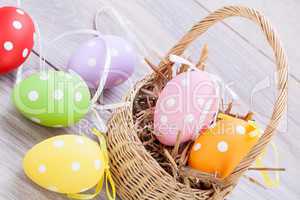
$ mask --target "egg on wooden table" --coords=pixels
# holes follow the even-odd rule
[[[34,43],[34,33],[35,31],[34,24],[31,18],[26,12],[19,8],[13,7],[0,7],[0,25],[1,29],[0,34],[0,74],[12,71],[21,65],[28,57],[33,47]]]
[[[106,44],[110,47],[111,53],[111,65],[109,71],[105,88],[111,88],[120,84],[126,81],[132,74],[136,65],[137,61],[137,57],[136,53],[130,43],[124,39],[120,37],[112,35],[105,35],[102,37],[97,37],[88,41],[80,46],[72,55],[68,63],[67,70],[74,71],[80,75],[87,83],[89,87],[95,89],[98,87],[101,76],[103,73],[106,56]]]
[[[206,128],[213,124],[217,111],[218,113],[219,99],[219,95],[218,86],[214,80],[211,77],[209,73],[202,71],[188,71],[178,75],[168,82],[160,94],[156,104],[154,116],[154,129],[157,139],[163,144],[171,146],[176,143],[177,135],[180,131],[181,135],[180,142],[182,143],[195,138],[199,134],[201,130]]]
[[[73,194],[83,192],[95,186],[100,181],[104,174],[105,166],[104,153],[96,142],[86,137],[77,135],[60,135],[47,139],[36,145],[30,150],[26,154],[23,161],[23,168],[26,175],[35,183],[44,188],[55,192],[67,194]]]
[[[247,121],[227,115],[223,114],[219,114],[217,123],[215,127],[208,129],[200,135],[195,141],[190,151],[189,161],[188,162],[189,166],[200,171],[208,173],[216,174],[218,178],[222,179],[230,175],[242,160],[250,151],[252,147],[256,144],[261,134],[261,130],[259,129],[254,121]]]
[[[13,100],[18,110],[26,117],[36,123],[50,127],[66,127],[74,124],[84,117],[89,110],[90,102],[90,92],[87,85],[81,78],[81,77],[75,74],[66,73],[61,71],[50,71],[35,73],[15,85],[13,92]]]

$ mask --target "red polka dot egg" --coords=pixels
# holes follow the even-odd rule
[[[154,116],[154,129],[157,139],[162,143],[170,146],[175,145],[178,132],[181,133],[180,140],[181,143],[188,141],[197,137],[200,131],[214,124],[216,114],[218,111],[219,102],[218,87],[215,81],[211,77],[209,73],[200,71],[188,71],[190,72],[185,72],[178,75],[166,84],[165,88],[161,92],[156,104]]]
[[[34,33],[35,31],[34,24],[31,18],[27,13],[20,9],[15,7],[0,7],[0,25],[1,29],[0,34],[0,74],[6,73],[11,71],[15,69],[21,65],[26,60],[30,53],[33,47],[34,41]]]

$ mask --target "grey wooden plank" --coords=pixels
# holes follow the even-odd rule
[[[92,23],[94,12],[103,5],[108,5],[112,6],[129,19],[133,25],[130,30],[137,34],[139,39],[144,43],[148,50],[145,54],[154,59],[151,48],[163,55],[191,26],[191,25],[205,16],[208,12],[196,2],[191,0],[185,1],[160,1],[156,0],[142,1],[133,0],[127,1],[101,1],[91,0],[83,1],[50,1],[44,2],[42,7],[37,0],[29,0],[24,3],[25,9],[29,11],[41,26],[42,35],[46,43],[64,31],[92,27]],[[264,80],[268,74],[272,74],[269,78],[273,81],[273,63],[261,54],[246,41],[231,30],[220,24],[204,35],[191,51],[194,59],[198,52],[199,47],[207,42],[210,49],[208,70],[217,73],[228,82],[235,81],[233,89],[240,95],[242,104],[249,104],[249,95],[257,82]],[[4,144],[10,144],[5,146],[4,153],[18,158],[13,161],[8,158],[3,170],[7,175],[3,184],[6,190],[0,190],[0,197],[7,199],[19,199],[22,193],[28,197],[33,191],[37,199],[57,199],[59,196],[41,189],[28,182],[22,174],[19,163],[25,151],[34,144],[52,135],[53,129],[47,129],[39,127],[26,120],[15,111],[13,105],[5,104],[1,111],[1,118],[6,119],[0,123],[2,132],[7,132],[2,139]],[[256,186],[244,180],[239,185],[232,195],[230,199],[283,199],[297,199],[299,184],[293,178],[300,174],[294,166],[300,165],[297,157],[300,153],[298,145],[299,139],[295,132],[299,129],[299,120],[296,115],[299,113],[298,92],[299,85],[293,78],[290,82],[291,92],[289,100],[288,133],[282,128],[282,133],[275,138],[282,158],[282,164],[289,170],[281,176],[283,182],[278,190],[262,190]],[[83,35],[69,38],[57,44],[55,49],[49,54],[48,59],[57,66],[63,66],[67,61],[69,55],[75,49],[79,42],[89,38]],[[264,113],[270,113],[274,95],[274,87],[270,87],[257,94],[251,110],[258,111],[258,117],[263,124],[267,119]],[[115,102],[120,100],[122,95],[139,79],[149,70],[141,64],[132,79],[123,85],[105,93],[105,102]],[[0,90],[1,102],[9,102],[9,94],[13,81],[13,76],[1,77]],[[102,29],[118,28],[115,22]],[[13,147],[17,144],[22,149],[16,152]],[[26,185],[24,190],[19,188],[18,184]],[[15,123],[20,124],[20,128],[14,128]],[[270,155],[266,161],[271,162]],[[28,138],[27,133],[34,138]],[[11,166],[18,166],[13,170]],[[36,61],[31,67],[37,65]],[[19,138],[23,143],[18,143]],[[125,35],[121,32],[116,34]]]
[[[0,199],[9,199],[13,200],[24,199],[36,199],[40,200],[53,199],[69,199],[62,195],[56,194],[43,189],[31,182],[24,174],[22,168],[22,158],[28,150],[36,144],[52,136],[60,134],[74,133],[79,134],[84,127],[84,122],[67,129],[52,129],[41,127],[33,123],[26,119],[17,111],[12,103],[11,97],[11,91],[13,87],[15,79],[15,72],[1,77],[0,78],[0,100],[1,104],[0,111],[1,112],[0,116],[1,120],[0,127],[0,131],[1,135],[0,144],[2,148],[0,154],[1,158],[0,165],[0,169],[2,176],[0,183],[1,187],[0,192]],[[40,24],[40,18],[42,22],[44,19],[46,25],[50,20],[49,26],[46,30],[40,27],[43,36],[45,32],[53,33],[47,30],[55,27],[56,19],[47,16],[60,16],[59,12],[48,13],[42,8],[48,8],[42,6],[36,1],[29,1],[24,3],[24,9],[28,11],[36,21]],[[38,69],[39,65],[37,57],[31,54],[31,56],[25,64],[25,69]],[[66,4],[61,5],[59,1],[54,2],[47,2],[54,7],[54,11],[59,7],[61,12]],[[8,1],[1,1],[0,5],[14,5],[16,2]],[[68,15],[63,12],[63,17],[67,21],[69,17],[73,18],[71,10]],[[96,199],[105,199],[105,192],[102,192]],[[40,13],[42,16],[36,16],[35,13]],[[73,4],[70,1],[66,3]],[[37,44],[35,48],[37,50]],[[32,6],[33,10],[30,9]]]
[[[44,190],[31,183],[25,176],[22,170],[22,159],[26,152],[35,144],[51,136],[56,135],[62,132],[69,132],[67,131],[49,129],[35,125],[21,116],[12,103],[11,92],[15,79],[14,75],[12,74],[0,77],[0,100],[1,104],[0,109],[0,117],[1,121],[0,126],[0,136],[1,134],[0,143],[1,148],[0,155],[1,158],[0,163],[0,168],[1,176],[0,183],[1,187],[0,192],[0,199],[9,199],[13,200],[20,199],[37,199],[41,200],[52,199],[63,199],[55,194]],[[32,67],[37,64],[37,59],[31,56],[30,61],[25,64],[29,67]]]
[[[290,0],[283,1],[277,0],[269,0],[261,1],[257,0],[247,1],[239,0],[235,1],[229,0],[219,0],[215,1],[203,0],[195,0],[200,6],[209,12],[223,6],[230,5],[241,5],[256,8],[261,12],[267,17],[268,17],[276,29],[285,48],[289,58],[290,70],[289,74],[294,78],[299,81],[300,71],[297,65],[300,61],[300,57],[298,52],[299,48],[298,43],[298,34],[300,30],[300,25],[296,22],[300,15],[298,11],[300,8],[300,4],[298,1]],[[250,23],[240,20],[228,20],[230,27],[234,29],[240,36],[244,38],[252,45],[268,57],[273,59],[272,55],[269,49],[268,49],[260,36],[261,35],[257,35],[258,32],[252,28]]]

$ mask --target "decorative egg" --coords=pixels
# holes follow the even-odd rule
[[[111,35],[106,35],[102,37],[104,38],[97,37],[88,41],[80,46],[71,57],[68,64],[67,68],[72,71],[74,71],[80,75],[87,83],[89,87],[95,89],[98,87],[100,79],[103,73],[106,55],[106,47],[105,42],[109,45],[111,49],[111,64],[105,88],[111,88],[120,84],[127,80],[131,76],[134,71],[134,68],[137,62],[137,57],[135,52],[130,44],[125,40],[119,37]]]
[[[27,13],[22,10],[18,8],[12,7],[0,7],[0,25],[1,29],[0,34],[0,74],[8,72],[13,70],[20,66],[26,60],[30,53],[33,47],[34,41],[34,33],[35,31],[34,24],[31,18]]]
[[[104,175],[105,166],[104,153],[96,142],[86,137],[77,135],[60,135],[47,139],[36,145],[30,150],[26,154],[23,161],[23,166],[25,174],[35,183],[44,188],[55,192],[67,194],[73,194],[83,192],[90,189],[96,185]]]
[[[208,129],[197,138],[194,143],[190,151],[190,155],[188,163],[190,167],[208,173],[216,174],[218,178],[222,179],[230,175],[242,160],[250,151],[252,147],[256,144],[261,134],[261,130],[257,126],[255,122],[251,121],[247,121],[229,116],[230,115],[219,114],[217,123],[215,127]]]
[[[208,127],[214,123],[216,114],[218,112],[219,100],[219,96],[218,85],[211,78],[209,73],[201,71],[188,71],[180,74],[167,83],[165,87],[160,94],[156,104],[154,116],[154,129],[157,139],[163,144],[171,146],[176,143],[177,134],[180,133],[180,142],[182,143],[197,137],[201,130]]]
[[[18,110],[27,118],[38,124],[50,127],[66,127],[74,124],[84,117],[89,110],[90,102],[90,93],[88,87],[81,77],[75,74],[66,73],[61,71],[50,71],[46,72],[34,73],[16,85],[13,91],[13,100]]]

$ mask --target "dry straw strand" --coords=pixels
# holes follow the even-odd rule
[[[251,8],[236,6],[228,6],[215,11],[198,23],[168,52],[166,56],[158,66],[154,68],[156,72],[147,76],[136,84],[124,99],[131,102],[131,107],[121,108],[115,111],[108,123],[108,146],[111,170],[113,178],[116,183],[120,197],[124,199],[134,200],[139,199],[154,199],[167,200],[171,199],[192,200],[219,200],[223,199],[231,192],[238,182],[239,178],[243,176],[245,171],[249,169],[253,162],[263,150],[272,138],[278,126],[280,119],[285,111],[287,102],[287,61],[283,50],[275,32],[267,19],[257,11]],[[149,103],[153,108],[158,97],[153,97],[146,99],[146,95],[141,89],[153,91],[154,89],[159,91],[163,88],[167,81],[171,79],[172,62],[168,60],[169,54],[182,55],[189,45],[216,23],[232,16],[238,16],[249,19],[254,22],[260,27],[273,51],[276,63],[276,70],[278,79],[277,84],[278,92],[269,123],[259,141],[252,149],[230,176],[223,180],[214,179],[202,173],[196,173],[199,178],[191,177],[180,180],[180,173],[176,179],[158,163],[157,159],[164,159],[164,152],[159,152],[151,153],[150,148],[154,149],[160,148],[158,144],[152,143],[149,145],[144,146],[139,135],[148,135],[150,140],[154,138],[153,127],[153,116],[145,114],[137,120],[136,114],[144,110],[149,108]],[[182,148],[176,156],[180,161],[182,152]],[[165,150],[170,153],[170,148]],[[175,158],[173,162],[179,161]]]

